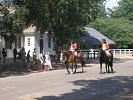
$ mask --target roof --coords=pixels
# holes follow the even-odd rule
[[[84,39],[84,43],[91,44],[92,45],[101,44],[103,38],[104,39],[106,40],[108,44],[115,44],[115,42],[114,42],[110,39],[105,36],[93,28],[85,27]]]
[[[32,26],[30,26],[24,30],[22,31],[25,33],[35,33],[36,29],[36,27],[31,25]]]

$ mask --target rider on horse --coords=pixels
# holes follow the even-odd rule
[[[109,48],[110,48],[108,43],[107,43],[105,39],[102,39],[102,50],[105,51],[105,52],[107,56],[111,56]]]
[[[78,47],[76,42],[71,42],[71,44],[69,50],[70,51],[71,51],[74,57],[77,56],[77,51],[76,51]]]

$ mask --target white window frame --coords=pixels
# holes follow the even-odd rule
[[[28,38],[27,39],[28,46],[31,46],[31,40],[32,39]]]

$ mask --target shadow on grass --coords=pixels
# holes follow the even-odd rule
[[[36,97],[35,100],[133,100],[133,76],[113,76],[115,77],[110,77],[105,79],[91,80],[80,80],[69,82],[71,83],[75,86],[79,86],[83,88],[77,89],[73,89],[71,93],[60,94],[59,96],[48,96],[40,97]]]

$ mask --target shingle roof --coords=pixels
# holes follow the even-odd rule
[[[84,38],[84,42],[88,44],[94,45],[97,44],[101,44],[102,39],[104,39],[108,42],[107,43],[111,44],[115,44],[115,42],[114,42],[110,39],[105,36],[96,30],[92,28],[86,27],[85,26],[85,31],[84,36],[85,34]]]

